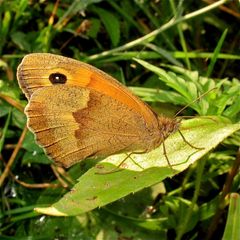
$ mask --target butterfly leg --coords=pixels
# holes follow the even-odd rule
[[[131,159],[134,164],[143,170],[144,170],[144,168],[134,160],[131,156],[133,154],[142,154],[147,152],[133,152],[129,154],[129,158]]]
[[[172,166],[168,158],[166,149],[164,140],[162,143],[163,149],[163,154],[165,157],[167,161],[169,167],[172,169]]]
[[[128,153],[127,156],[128,157],[126,157],[115,167],[111,170],[109,171],[104,171],[98,172],[95,174],[103,175],[104,174],[108,174],[121,171],[122,170],[124,170],[119,167],[128,159],[129,155]]]
[[[139,165],[131,156],[133,154],[137,154],[146,153],[144,152],[134,152],[130,153],[126,153],[127,156],[113,169],[109,171],[95,173],[98,174],[107,174],[116,172],[124,170],[124,168],[120,168],[128,158],[130,158],[134,164],[138,166],[139,168],[144,169],[141,165],[140,167],[140,163]]]
[[[197,147],[188,142],[180,130],[178,128],[178,131],[180,135],[184,141],[185,142],[191,147],[195,149],[201,150],[205,148],[201,147]]]

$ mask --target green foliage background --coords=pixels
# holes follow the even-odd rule
[[[0,172],[1,187],[0,239],[187,239],[237,239],[240,235],[239,222],[240,196],[240,175],[238,171],[240,163],[239,145],[240,139],[239,128],[240,96],[239,71],[240,49],[239,18],[240,20],[239,2],[222,0],[208,6],[207,1],[142,0],[105,1],[97,0],[54,1],[4,0],[0,2]],[[17,145],[26,123],[26,118],[22,110],[27,102],[18,86],[16,79],[16,69],[23,56],[31,52],[48,52],[63,55],[87,62],[107,72],[131,88],[133,92],[147,102],[159,113],[170,116],[208,90],[217,88],[190,106],[182,113],[187,116],[200,115],[216,116],[216,126],[211,119],[205,118],[203,127],[194,119],[185,123],[198,127],[188,135],[195,134],[192,141],[196,141],[203,131],[209,132],[214,137],[202,136],[198,143],[206,144],[204,153],[184,164],[173,174],[171,169],[158,163],[156,156],[160,156],[160,148],[158,155],[146,156],[144,171],[136,173],[121,171],[119,175],[109,174],[103,176],[117,185],[120,180],[116,198],[111,189],[102,194],[102,202],[89,209],[96,208],[75,217],[67,211],[67,217],[54,217],[37,213],[34,208],[48,209],[52,206],[59,210],[58,206],[63,203],[69,205],[62,196],[74,186],[83,198],[94,201],[94,193],[91,199],[87,188],[90,181],[97,186],[101,177],[93,174],[96,161],[89,160],[74,166],[68,171],[67,175],[59,170],[51,168],[51,163],[39,146],[34,143],[33,135],[28,131],[22,143]],[[178,151],[174,149],[167,154],[180,162],[180,149],[188,156],[190,151],[181,147]],[[139,179],[138,184],[128,184],[124,179],[130,174]],[[12,161],[7,177],[3,179],[8,161]],[[158,170],[150,169],[156,158]],[[127,194],[131,194],[110,204],[106,204]],[[176,140],[178,136],[172,136],[169,145]],[[65,183],[60,184],[58,174]],[[79,196],[79,210],[82,202]]]

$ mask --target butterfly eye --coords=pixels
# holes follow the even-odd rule
[[[53,84],[65,84],[67,80],[67,79],[66,75],[59,73],[52,73],[49,77],[50,82]]]

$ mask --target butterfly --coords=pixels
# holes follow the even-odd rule
[[[44,148],[49,157],[62,166],[67,167],[87,158],[94,157],[106,157],[110,155],[125,152],[135,152],[137,151],[148,152],[156,148],[162,144],[169,135],[175,132],[179,129],[180,123],[179,119],[173,119],[162,116],[158,116],[150,107],[136,96],[126,87],[109,75],[102,71],[88,64],[72,59],[57,55],[46,53],[34,53],[25,56],[22,61],[17,70],[17,76],[18,82],[28,101],[25,111],[28,119],[27,123],[30,130],[35,134],[37,142]]]

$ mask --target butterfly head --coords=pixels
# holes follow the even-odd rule
[[[163,140],[165,139],[171,134],[175,132],[179,129],[181,123],[181,119],[179,118],[177,118],[173,119],[161,116],[158,117],[159,127],[160,135],[162,136]]]

